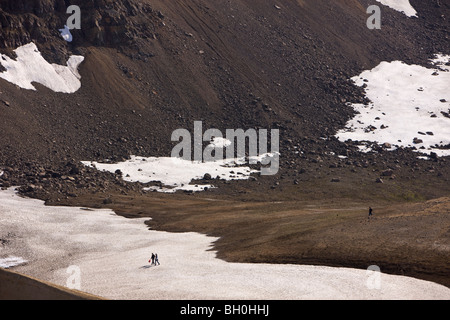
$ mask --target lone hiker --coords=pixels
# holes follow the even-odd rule
[[[370,206],[369,208],[369,212],[368,217],[370,220],[370,216],[371,217],[373,213],[373,210]]]
[[[151,260],[151,265],[154,265],[155,263],[155,255],[156,254],[152,253],[151,258],[152,259],[148,261],[150,262]]]

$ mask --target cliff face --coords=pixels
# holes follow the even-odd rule
[[[46,0],[26,1],[0,0],[0,50],[5,53],[13,49],[28,43],[34,41],[45,55],[56,62],[62,62],[67,55],[67,51],[82,46],[128,46],[140,39],[153,37],[158,25],[163,18],[162,14],[153,10],[149,4],[131,0],[119,1],[104,0],[98,1],[72,1],[68,4],[62,0]],[[59,29],[63,28],[70,15],[66,12],[68,5],[78,5],[81,10],[82,30],[72,30],[74,42],[69,44],[60,36]]]

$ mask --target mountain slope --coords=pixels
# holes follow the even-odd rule
[[[82,14],[82,29],[73,31],[74,41],[67,44],[58,33],[67,18],[64,2],[48,0],[18,2],[2,0],[0,4],[0,45],[2,52],[11,55],[14,49],[33,40],[47,61],[64,64],[70,54],[84,55],[85,59],[80,68],[82,88],[73,94],[56,93],[38,84],[38,91],[23,90],[0,78],[0,128],[0,165],[8,168],[6,184],[41,184],[41,178],[58,179],[57,188],[61,188],[59,178],[81,160],[123,159],[132,154],[147,156],[168,156],[174,144],[170,142],[171,132],[179,127],[193,131],[193,121],[202,120],[205,128],[244,128],[280,128],[282,161],[280,176],[267,178],[269,187],[283,175],[290,186],[295,180],[316,181],[317,172],[326,173],[338,160],[324,156],[327,152],[349,156],[348,163],[339,164],[337,175],[348,175],[356,164],[370,164],[368,181],[374,181],[377,173],[370,175],[371,171],[395,166],[398,159],[403,159],[406,167],[416,162],[420,172],[427,172],[428,164],[416,161],[415,155],[407,150],[368,156],[360,154],[354,146],[337,141],[334,135],[353,116],[354,110],[345,103],[367,102],[362,89],[353,85],[349,79],[364,70],[373,68],[381,61],[401,60],[407,63],[426,64],[431,55],[440,52],[449,52],[448,31],[449,3],[441,1],[433,5],[410,1],[419,13],[419,18],[409,18],[382,5],[382,30],[369,30],[366,26],[368,1],[345,0],[333,1],[267,1],[259,0],[226,2],[201,0],[191,1],[71,1],[80,6]],[[431,177],[444,185],[449,176],[447,166],[441,160],[433,165],[440,175]],[[406,186],[409,182],[406,168],[401,175]],[[298,156],[294,150],[304,150],[304,156]],[[306,166],[309,175],[299,176]],[[439,187],[438,193],[449,191]],[[42,198],[50,195],[38,193]]]

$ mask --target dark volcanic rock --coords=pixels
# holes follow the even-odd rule
[[[149,4],[131,0],[117,1],[110,0],[90,1],[75,0],[70,1],[70,5],[77,5],[81,8],[82,30],[72,30],[74,37],[70,47],[94,45],[103,46],[126,47],[136,43],[140,39],[152,37],[157,30],[159,24],[163,18],[159,12],[153,10]],[[59,35],[59,29],[63,29],[70,14],[66,13],[67,7],[66,2],[59,0],[40,0],[26,1],[2,0],[0,8],[0,48],[7,49],[14,49],[32,41],[36,42],[38,46],[47,58],[55,62],[64,63],[69,52],[66,43]]]

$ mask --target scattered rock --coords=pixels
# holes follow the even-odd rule
[[[205,173],[203,177],[203,180],[211,180],[212,178],[210,174],[209,173]]]

